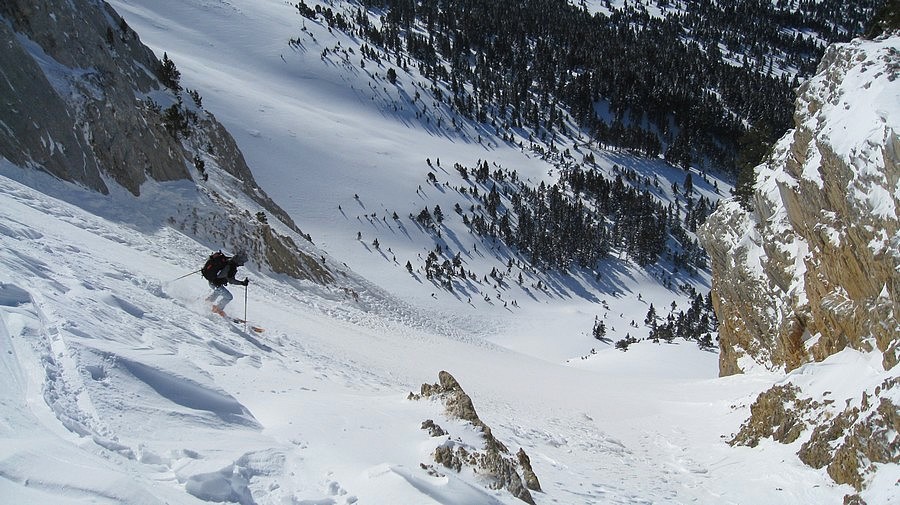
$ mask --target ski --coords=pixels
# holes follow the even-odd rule
[[[256,333],[261,333],[265,331],[265,329],[261,327],[253,325],[247,325],[247,328],[252,331]],[[239,318],[233,318],[232,321],[237,324],[242,324],[242,325],[247,323],[248,322],[244,320]]]

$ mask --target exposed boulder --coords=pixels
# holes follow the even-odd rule
[[[825,468],[829,476],[838,484],[848,484],[858,491],[865,490],[866,482],[879,470],[879,465],[900,464],[900,408],[887,396],[900,385],[900,377],[890,377],[870,391],[863,391],[859,402],[849,402],[841,411],[834,400],[817,401],[804,397],[800,388],[792,384],[775,386],[759,395],[751,407],[751,416],[729,443],[754,447],[765,437],[781,443],[799,445],[798,458],[812,468]],[[847,497],[851,503],[865,503],[860,496],[853,495]]]
[[[837,415],[817,426],[808,441],[804,443],[798,454],[801,460],[805,463],[816,468],[826,467],[829,475],[835,482],[842,484],[850,484],[858,491],[863,489],[866,477],[876,471],[876,464],[900,464],[900,408],[888,398],[881,398],[877,405],[872,402],[869,394],[865,393],[860,406],[849,406]],[[889,390],[900,384],[900,378],[895,378],[885,383],[881,389]]]
[[[427,430],[432,437],[440,437],[448,434],[442,429],[439,425],[435,424],[433,420],[429,419],[422,423],[421,429]]]
[[[537,476],[533,470],[529,456],[525,453],[524,449],[520,448],[517,454],[518,461],[522,468],[525,482],[527,488],[534,491],[541,491],[541,488],[539,480]]]
[[[774,387],[759,396],[751,407],[751,417],[746,421],[737,435],[729,442],[738,445],[756,446],[762,438],[771,438],[776,441],[784,443],[791,443],[798,439],[801,434],[807,427],[803,417],[816,405],[811,400],[798,398],[799,388],[791,385]]]
[[[458,472],[465,467],[471,467],[486,481],[486,485],[493,489],[505,489],[514,496],[527,503],[534,504],[534,500],[529,490],[540,491],[540,484],[532,468],[527,454],[520,448],[516,456],[511,455],[507,447],[494,437],[489,427],[478,417],[471,399],[451,374],[442,370],[439,374],[439,382],[434,384],[422,384],[420,394],[410,393],[409,398],[416,400],[427,398],[439,399],[443,403],[448,417],[467,421],[481,432],[484,442],[484,447],[480,449],[471,447],[447,437],[435,450],[433,454],[436,463]],[[422,429],[428,429],[435,437],[434,424],[431,419],[423,423]],[[519,467],[521,467],[525,478],[519,475]]]

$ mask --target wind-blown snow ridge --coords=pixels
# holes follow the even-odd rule
[[[192,380],[174,375],[142,363],[119,358],[118,363],[135,377],[146,384],[160,395],[176,404],[195,410],[209,411],[224,421],[242,424],[247,424],[255,427],[257,424],[245,407],[228,394],[212,390]]]

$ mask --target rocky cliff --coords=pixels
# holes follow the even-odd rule
[[[241,248],[249,252],[254,263],[297,278],[326,283],[335,279],[324,259],[286,213],[259,188],[234,139],[203,106],[200,92],[181,88],[178,68],[167,57],[161,62],[130,27],[107,3],[101,0],[3,0],[0,9],[0,156],[23,168],[44,171],[56,177],[108,195],[113,184],[137,196],[147,181],[193,181],[198,189],[195,200],[173,202],[168,223],[213,248]],[[249,200],[249,206],[234,203]]]
[[[900,118],[897,114],[900,102],[900,39],[896,36],[873,41],[860,40],[832,47],[821,62],[818,74],[800,88],[795,115],[796,127],[783,137],[766,163],[758,167],[755,194],[749,212],[733,201],[722,205],[700,234],[711,257],[714,276],[714,301],[720,321],[721,375],[736,374],[753,365],[791,370],[811,360],[820,360],[847,347],[865,351],[876,348],[881,352],[886,370],[897,364],[900,304],[900,165]]]
[[[77,182],[97,191],[108,192],[104,175],[136,194],[147,176],[161,181],[190,178],[184,152],[178,140],[167,132],[158,113],[146,106],[145,100],[155,93],[159,100],[163,95],[155,72],[162,67],[154,54],[141,43],[136,33],[105,3],[87,0],[64,2],[53,0],[11,0],[0,3],[0,13],[6,22],[0,23],[0,62],[4,79],[0,80],[0,91],[6,105],[0,111],[0,120],[5,126],[0,132],[0,154],[18,165],[42,169],[62,179]]]
[[[858,40],[829,48],[815,76],[799,88],[793,127],[776,145],[768,160],[757,168],[753,199],[746,206],[727,201],[713,214],[699,235],[712,259],[714,304],[720,323],[720,375],[730,375],[762,367],[774,371],[790,372],[808,363],[821,362],[845,350],[877,356],[884,382],[872,388],[861,382],[854,397],[820,403],[804,398],[804,391],[783,385],[760,396],[752,409],[752,417],[733,441],[753,445],[762,437],[771,437],[784,443],[803,442],[800,458],[815,467],[825,467],[837,482],[864,488],[865,476],[879,463],[897,463],[900,458],[896,411],[900,299],[900,103],[900,36],[893,34],[874,40]],[[853,440],[858,433],[868,433],[872,448]]]

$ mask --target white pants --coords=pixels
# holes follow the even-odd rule
[[[209,301],[220,310],[224,310],[225,306],[233,300],[233,295],[223,286],[215,286],[213,291],[210,296],[207,297],[207,301]]]

